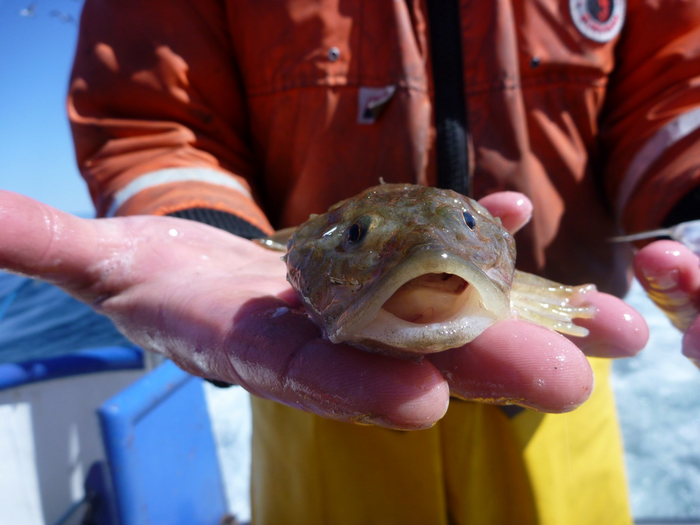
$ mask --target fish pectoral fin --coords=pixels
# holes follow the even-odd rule
[[[253,241],[267,248],[275,251],[286,252],[287,248],[287,244],[292,235],[296,231],[297,227],[291,227],[275,231],[271,236],[255,239]]]
[[[574,306],[570,303],[573,297],[580,293],[584,293],[595,289],[594,285],[569,286],[560,284],[526,272],[516,271],[511,292],[511,310],[514,316],[521,319],[533,322],[564,334],[580,337],[585,337],[589,333],[587,329],[573,323],[573,319],[580,318],[586,319],[594,317],[596,309],[593,305]]]

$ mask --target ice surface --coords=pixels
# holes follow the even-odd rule
[[[213,429],[230,512],[241,522],[251,521],[249,496],[250,484],[249,475],[251,463],[250,446],[252,427],[250,404],[250,399],[248,393],[240,387],[221,388],[205,383],[205,394],[210,411]]]
[[[634,518],[679,518],[700,520],[700,371],[680,353],[681,335],[648,299],[636,282],[626,300],[646,318],[650,328],[650,341],[645,350],[636,358],[615,361],[612,382],[617,399],[618,410],[625,443],[625,456]]]

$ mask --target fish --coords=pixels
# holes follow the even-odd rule
[[[573,306],[572,299],[595,289],[594,285],[567,286],[515,269],[516,247],[512,235],[478,202],[453,191],[420,185],[382,183],[330,207],[326,213],[315,215],[299,226],[262,241],[263,246],[283,250],[288,280],[310,317],[322,330],[325,337],[333,343],[346,343],[365,350],[405,354],[428,354],[462,346],[473,340],[491,325],[508,318],[521,318],[573,336],[585,336],[589,331],[573,322],[574,318],[592,318],[597,310],[589,304]]]

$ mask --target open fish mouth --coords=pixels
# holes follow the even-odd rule
[[[394,316],[404,321],[415,324],[427,325],[435,323],[447,322],[464,309],[466,303],[472,302],[478,292],[464,279],[456,275],[448,273],[429,273],[415,278],[405,283],[383,304],[382,309]]]
[[[370,348],[393,347],[419,353],[430,353],[460,346],[474,339],[489,326],[509,315],[510,308],[509,297],[480,269],[472,263],[448,252],[440,251],[423,251],[416,253],[390,272],[372,296],[358,303],[359,307],[347,312],[339,329],[328,334],[332,342],[348,341]]]

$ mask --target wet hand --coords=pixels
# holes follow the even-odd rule
[[[575,344],[554,332],[520,321],[508,321],[492,327],[470,345],[418,362],[364,352],[352,347],[329,343],[302,311],[285,277],[285,267],[276,252],[203,224],[171,218],[142,216],[101,220],[82,220],[10,192],[0,192],[0,267],[54,283],[109,317],[126,336],[145,349],[162,353],[184,369],[199,376],[242,385],[253,394],[331,418],[406,429],[426,428],[445,415],[451,390],[461,397],[499,402],[513,402],[553,413],[571,410],[587,399],[592,387],[592,374],[584,355]],[[515,193],[486,198],[484,204],[501,215],[506,226],[514,230],[529,218],[530,202]],[[615,349],[623,337],[600,330],[593,320],[590,338],[611,338]],[[623,307],[615,302],[608,311],[622,316]]]

